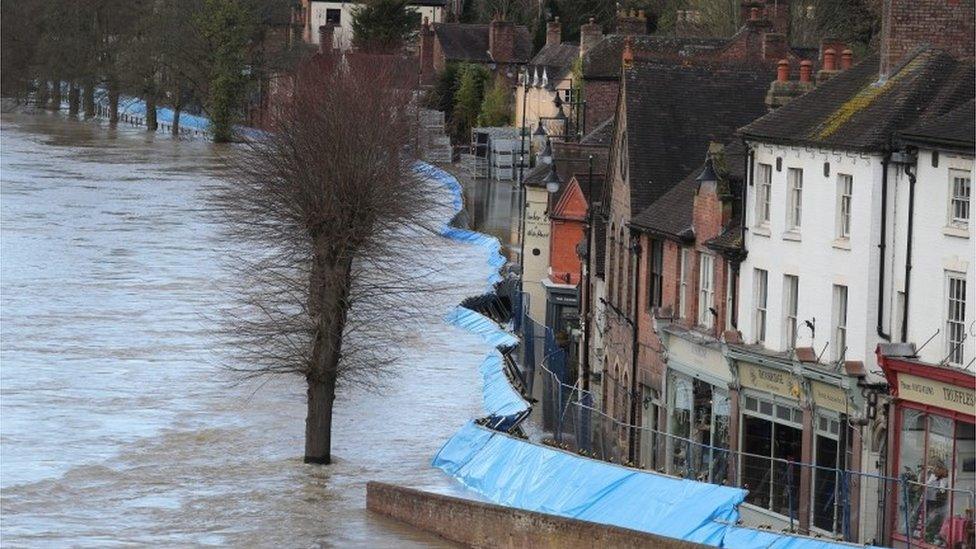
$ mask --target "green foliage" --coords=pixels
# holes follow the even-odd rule
[[[255,15],[235,0],[205,0],[204,8],[196,21],[209,49],[209,93],[207,108],[211,121],[211,130],[215,142],[227,142],[233,138],[233,126],[240,116],[240,109],[248,81],[247,53],[256,24]]]
[[[417,33],[419,17],[418,12],[409,6],[407,0],[370,0],[369,2],[352,10],[353,45],[362,50],[388,52],[399,50],[405,43],[413,38]]]
[[[454,97],[457,91],[459,70],[459,65],[455,63],[449,63],[442,72],[438,74],[438,79],[433,90],[429,91],[426,101],[427,107],[443,112],[445,115],[445,121],[449,123],[453,115],[454,103]]]
[[[458,67],[458,82],[457,89],[454,95],[454,103],[453,114],[451,118],[452,134],[456,141],[464,142],[468,139],[471,128],[476,125],[481,109],[485,86],[490,74],[486,68],[480,65],[468,63]]]
[[[508,125],[511,121],[512,111],[511,101],[512,97],[512,92],[506,84],[504,78],[498,77],[492,87],[484,96],[478,118],[478,126],[484,126],[491,127]]]

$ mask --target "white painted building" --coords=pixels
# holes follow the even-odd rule
[[[363,5],[361,2],[352,2],[309,0],[306,35],[310,43],[319,45],[319,27],[329,24],[335,25],[333,36],[333,47],[341,50],[345,50],[351,47],[353,36],[352,20],[354,10]],[[417,29],[425,18],[432,23],[439,23],[444,21],[446,0],[417,0],[409,2],[410,7],[418,12]]]

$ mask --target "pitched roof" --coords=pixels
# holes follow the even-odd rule
[[[581,144],[604,146],[609,146],[612,140],[614,131],[614,118],[610,117],[591,130],[580,142]]]
[[[699,166],[709,142],[727,143],[738,128],[760,116],[766,111],[764,97],[773,75],[769,67],[728,63],[668,64],[639,61],[625,74],[624,93],[626,116],[628,175],[632,214],[637,214],[667,192]]]
[[[693,209],[694,199],[698,185],[696,181],[699,170],[695,170],[668,191],[648,207],[632,218],[631,225],[655,233],[676,238],[680,238],[693,228]]]
[[[925,121],[901,132],[902,139],[913,143],[940,146],[972,152],[976,145],[976,103],[976,99],[972,99],[945,114]]]
[[[958,61],[943,51],[927,48],[918,51],[881,83],[878,77],[879,58],[875,54],[852,68],[832,78],[815,89],[742,128],[741,133],[748,137],[782,143],[857,150],[882,150],[895,132],[936,118],[973,97],[974,73],[972,62]]]
[[[570,71],[574,62],[579,56],[579,46],[572,43],[561,43],[557,44],[547,44],[535,55],[529,63],[531,66],[539,68],[540,72],[545,67],[548,78],[552,81],[560,79]]]
[[[489,24],[439,23],[434,25],[434,30],[445,57],[449,61],[465,61],[485,63],[491,63],[492,59],[489,55]],[[532,49],[532,42],[528,27],[518,25],[514,27],[516,41],[513,62],[518,63],[525,63],[529,61]]]
[[[645,54],[656,54],[669,57],[690,57],[717,50],[725,45],[726,39],[683,37],[684,38],[645,35],[631,35],[632,49],[636,55]],[[583,60],[584,79],[619,79],[622,53],[626,34],[609,34],[585,53]]]
[[[602,196],[602,190],[605,177],[601,174],[594,173],[591,182],[588,173],[574,173],[571,178],[566,184],[562,185],[559,191],[554,195],[553,199],[552,218],[561,218],[564,210],[568,205],[568,200],[567,193],[573,186],[573,180],[584,202],[589,203],[592,197],[598,197]]]

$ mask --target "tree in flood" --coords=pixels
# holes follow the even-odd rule
[[[273,112],[273,131],[250,145],[240,161],[242,175],[222,188],[216,200],[227,216],[230,235],[245,246],[249,257],[232,260],[242,288],[238,307],[226,317],[225,333],[238,351],[234,368],[245,375],[298,374],[307,384],[305,462],[330,464],[332,417],[337,388],[354,384],[371,385],[395,363],[404,325],[416,316],[408,296],[429,291],[428,272],[406,269],[409,242],[434,230],[430,216],[432,194],[416,171],[413,141],[416,114],[407,109],[414,90],[398,76],[393,57],[361,55],[348,56],[319,56],[302,66],[291,83],[290,98]]]

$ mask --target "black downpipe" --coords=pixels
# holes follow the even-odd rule
[[[891,154],[890,151],[886,151],[882,161],[883,172],[882,179],[881,199],[882,203],[881,216],[881,226],[879,247],[880,257],[879,268],[877,318],[877,335],[886,341],[891,341],[891,335],[883,331],[883,323],[885,270],[886,234],[887,223],[886,219],[887,209],[888,172]]]
[[[913,221],[916,175],[914,171],[914,166],[910,164],[905,164],[905,171],[909,178],[909,199],[907,229],[906,258],[905,270],[904,293],[904,302],[902,314],[901,337],[902,343],[907,341],[909,303],[910,303],[910,287],[912,264],[913,234]]]
[[[641,266],[641,248],[638,240],[632,246],[634,266],[631,282],[633,288],[632,305],[632,341],[631,345],[632,351],[631,385],[630,390],[631,394],[630,421],[631,426],[629,435],[628,454],[630,463],[636,463],[636,455],[637,427],[636,422],[638,401],[637,382],[639,349],[638,345],[639,311],[639,289],[637,283],[639,279],[639,270]],[[636,234],[632,233],[632,240]]]

